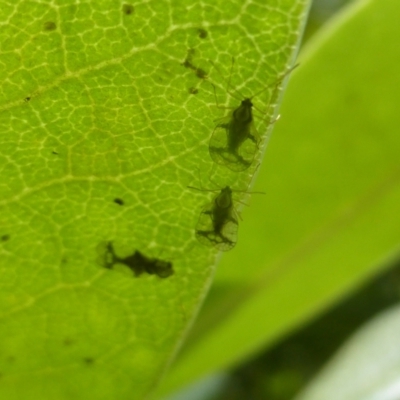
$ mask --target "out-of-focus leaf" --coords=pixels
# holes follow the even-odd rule
[[[338,400],[399,400],[400,393],[400,306],[396,306],[384,312],[364,326],[345,343],[329,363],[311,383],[295,400]]]

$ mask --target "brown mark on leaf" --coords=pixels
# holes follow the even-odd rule
[[[207,38],[208,34],[208,33],[205,29],[199,28],[198,30],[198,34],[199,38],[203,39]]]
[[[52,31],[56,30],[57,26],[55,22],[51,21],[48,21],[43,24],[43,29],[46,31]]]
[[[133,14],[134,12],[134,7],[132,5],[128,4],[123,4],[122,9],[124,14],[129,15]]]
[[[193,70],[198,78],[203,79],[207,79],[207,72],[200,68],[195,66],[193,63],[193,57],[195,54],[195,50],[191,48],[191,49],[188,50],[186,58],[182,63],[181,65],[185,67],[186,68]]]

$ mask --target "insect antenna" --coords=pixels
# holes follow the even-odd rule
[[[213,192],[218,192],[221,190],[217,188],[220,186],[210,178],[212,177],[209,177],[210,182],[218,189],[204,189],[202,183],[200,169],[201,168],[197,167],[198,177],[198,179],[200,183],[200,188],[198,188],[191,186],[187,186],[188,188],[200,191]],[[215,165],[214,167],[214,164],[212,168],[213,168],[211,173],[213,173]]]
[[[250,99],[252,99],[260,94],[264,91],[273,86],[275,86],[275,88],[283,81],[286,76],[290,74],[293,70],[299,66],[300,65],[299,63],[290,68],[280,77],[273,83],[267,86],[261,90],[255,93]]]
[[[222,79],[226,81],[227,85],[227,89],[226,90],[228,94],[239,101],[243,101],[245,99],[251,100],[259,95],[265,91],[270,90],[273,86],[273,90],[269,100],[265,112],[256,106],[252,105],[253,108],[263,115],[268,115],[269,112],[277,93],[279,86],[286,76],[299,66],[299,63],[290,68],[280,77],[273,83],[268,85],[259,91],[254,94],[250,97],[245,96],[237,89],[233,87],[231,82],[235,60],[233,56],[228,80],[227,81],[218,66],[211,60],[209,61],[212,65],[218,72]],[[218,108],[223,109],[234,109],[234,107],[224,107],[219,104],[216,92],[216,88],[214,84],[210,82],[213,87],[214,94],[216,103]],[[271,120],[260,118],[269,124],[274,124],[279,118],[279,114],[275,119]]]
[[[215,99],[216,105],[217,103],[217,108],[222,109],[232,109],[232,107],[223,106],[219,104],[216,92],[216,88],[214,84],[210,82],[211,86],[212,85],[214,93]],[[220,117],[222,118],[217,118],[219,119],[223,119],[226,117]]]
[[[188,188],[200,191],[212,192],[216,192],[220,190],[209,189],[199,188],[198,188],[191,186],[187,186],[187,188]]]
[[[294,66],[290,68],[280,77],[272,84],[270,84],[254,94],[254,95],[250,97],[250,100],[259,95],[265,91],[273,87],[273,90],[267,105],[266,110],[267,111],[263,111],[257,107],[258,106],[253,105],[253,108],[259,112],[264,115],[268,114],[272,105],[274,99],[277,93],[277,91],[280,85],[287,75],[289,75],[293,70],[299,66],[299,63],[294,65]],[[269,121],[263,120],[269,124],[273,124],[280,118],[279,114],[274,120]]]
[[[239,101],[241,101],[245,98],[246,98],[242,93],[232,86],[231,81],[233,70],[234,65],[235,61],[234,57],[232,57],[232,61],[231,68],[229,76],[229,78],[227,81],[226,79],[221,71],[217,66],[212,60],[208,60],[217,71],[222,78],[227,84],[227,90],[226,88],[227,93],[231,95],[231,96]],[[214,88],[214,94],[215,92],[215,87],[213,84]],[[231,108],[233,107],[229,107],[227,108]]]

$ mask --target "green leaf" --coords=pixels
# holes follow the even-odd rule
[[[321,399],[332,400],[340,399],[353,400],[363,399],[368,400],[395,400],[399,398],[400,392],[400,337],[398,333],[400,329],[400,306],[395,306],[379,315],[355,333],[339,350],[325,367],[295,400],[317,400]]]
[[[400,79],[398,71],[400,60],[396,38],[400,35],[398,20],[400,5],[396,0],[360,1],[338,17],[311,42],[299,57],[300,67],[294,72],[281,109],[282,119],[278,121],[255,187],[266,192],[266,196],[253,197],[251,206],[244,214],[237,250],[225,256],[218,270],[211,292],[182,353],[160,391],[164,393],[209,373],[229,367],[277,340],[369,278],[398,254],[400,238],[400,169],[399,161],[400,139],[398,132],[400,117],[398,110]]]
[[[210,200],[210,194],[190,191],[188,185],[200,186],[212,174],[218,185],[242,189],[247,187],[257,165],[240,175],[221,168],[216,170],[207,150],[215,119],[224,115],[216,108],[212,82],[215,86],[219,102],[237,106],[237,101],[225,91],[233,56],[236,60],[231,83],[248,97],[269,85],[273,85],[254,100],[261,111],[279,95],[272,89],[277,79],[285,73],[293,61],[304,19],[306,0],[249,3],[217,1],[188,2],[176,1],[171,3],[159,1],[130,3],[63,0],[50,4],[28,1],[1,4],[0,73],[2,77],[0,104],[0,239],[0,397],[10,399],[32,398],[49,399],[141,399],[152,390],[173,357],[210,284],[216,258],[216,249],[201,246],[195,239],[194,228],[202,206]],[[135,259],[136,250],[150,259],[173,263],[174,275],[164,278],[147,274],[135,277],[123,260]],[[270,107],[269,113],[258,120],[260,132],[264,132],[275,111]],[[110,267],[110,241],[120,262]],[[212,59],[220,72],[211,68]]]

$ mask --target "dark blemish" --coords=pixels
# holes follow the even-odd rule
[[[63,343],[65,346],[69,346],[73,344],[74,342],[73,340],[69,338],[65,338],[63,342]]]
[[[201,28],[199,28],[198,31],[198,36],[202,39],[203,39],[207,38],[208,34],[209,33],[205,30]]]
[[[95,361],[94,358],[89,357],[85,357],[83,360],[87,365],[91,365],[94,364]]]
[[[31,97],[26,97],[24,100],[25,102],[29,102],[31,99]]]
[[[124,205],[124,201],[122,199],[118,198],[114,199],[114,202],[119,205]]]
[[[193,70],[200,79],[207,79],[207,73],[202,69],[195,66],[192,61],[193,61],[193,57],[195,53],[195,49],[189,49],[187,53],[186,59],[180,64],[186,68]]]
[[[156,275],[161,278],[166,278],[170,276],[174,273],[172,263],[167,261],[162,260],[155,258],[149,258],[137,250],[129,256],[124,258],[117,256],[111,242],[107,244],[106,250],[104,268],[112,269],[114,265],[118,263],[126,265],[133,272],[135,276],[139,276],[144,273],[151,275]]]
[[[133,14],[134,12],[134,8],[133,6],[128,4],[124,4],[122,8],[123,12],[127,15]]]
[[[192,60],[195,53],[195,50],[193,49],[188,49],[187,53],[187,57],[186,58],[181,65],[182,65],[186,68],[195,69],[195,68],[192,63]]]
[[[57,27],[55,23],[51,21],[47,21],[49,22],[45,22],[43,26],[44,28],[44,30],[48,31],[52,31],[56,29]]]
[[[53,151],[52,152],[53,155],[58,155],[60,153]]]
[[[193,87],[190,87],[188,90],[190,94],[197,94],[199,92],[197,88]]]
[[[207,77],[207,72],[200,68],[196,68],[195,70],[196,72],[196,76],[200,78],[201,79],[206,79]]]
[[[10,235],[6,234],[6,235],[1,236],[1,240],[4,241],[8,241],[10,239]]]

